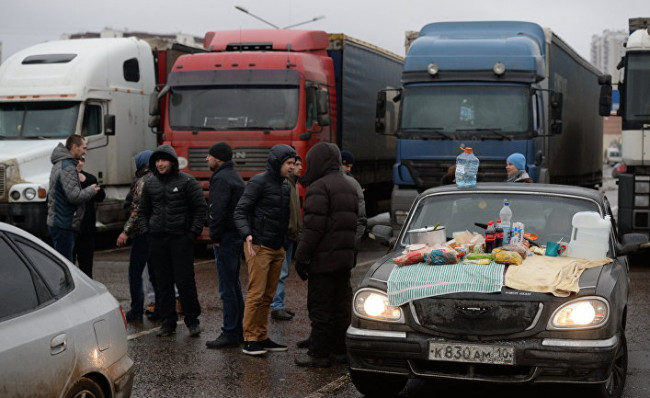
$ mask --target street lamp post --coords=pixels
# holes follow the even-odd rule
[[[257,19],[276,29],[287,29],[301,25],[317,21],[325,18],[325,16],[318,16],[306,21],[305,21],[280,28],[280,27],[250,12],[246,8],[239,6],[235,6],[236,9]]]

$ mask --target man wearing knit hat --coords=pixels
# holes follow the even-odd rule
[[[515,182],[532,183],[533,181],[527,173],[526,170],[526,160],[524,155],[520,153],[513,153],[507,158],[506,162],[506,166],[507,178],[506,182]]]
[[[223,309],[223,324],[220,335],[214,340],[206,342],[207,347],[216,349],[238,346],[243,337],[243,327],[244,303],[239,275],[243,241],[235,226],[233,218],[234,210],[244,190],[245,185],[241,177],[234,167],[231,148],[226,142],[220,142],[212,145],[206,158],[209,167],[213,172],[210,181],[208,212],[208,225],[213,246],[218,277],[218,287]]]

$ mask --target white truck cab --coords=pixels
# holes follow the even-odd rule
[[[155,82],[152,48],[146,42],[133,38],[100,38],[52,41],[32,46],[13,55],[0,66],[0,221],[11,223],[42,237],[47,235],[46,217],[49,174],[52,166],[50,156],[55,146],[72,133],[86,136],[88,145],[85,170],[97,177],[107,196],[97,209],[98,230],[119,228],[124,220],[122,204],[134,175],[133,156],[144,149],[155,149],[156,137],[147,126],[150,95],[154,92]]]

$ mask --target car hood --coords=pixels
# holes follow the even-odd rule
[[[367,286],[370,285],[380,285],[387,286],[388,279],[392,271],[397,265],[390,260],[397,257],[402,254],[399,252],[393,252],[377,260],[366,275],[366,280],[362,283]],[[595,267],[584,270],[579,280],[580,294],[590,294],[595,291],[600,277],[604,267]],[[517,290],[504,287],[501,294],[504,294],[508,289],[508,294],[512,294],[512,292]],[[548,297],[553,297],[549,293]]]

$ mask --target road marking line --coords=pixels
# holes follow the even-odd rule
[[[350,378],[348,374],[346,374],[337,379],[330,383],[324,386],[315,392],[305,397],[306,398],[316,398],[327,397],[331,396],[334,392],[350,382],[351,382]]]
[[[130,341],[146,335],[150,334],[159,330],[160,330],[160,327],[156,327],[151,329],[141,331],[137,333],[133,334],[127,336],[127,340]],[[184,322],[180,319],[177,323],[177,325],[182,325]]]

